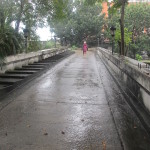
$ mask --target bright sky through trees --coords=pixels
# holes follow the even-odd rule
[[[52,37],[53,35],[54,37],[54,34],[50,32],[50,28],[48,27],[44,27],[42,28],[38,28],[36,32],[38,36],[39,36],[41,41],[46,41],[51,39]],[[25,27],[21,22],[20,27],[20,31],[22,31]],[[15,27],[15,23],[13,21],[12,25],[14,29]]]
[[[36,32],[38,36],[39,36],[41,41],[46,41],[51,39],[53,35],[54,34],[50,32],[50,28],[48,27],[44,27],[42,28],[38,28]]]

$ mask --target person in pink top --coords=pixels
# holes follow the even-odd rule
[[[89,49],[88,48],[86,41],[84,41],[83,48],[82,47],[83,51],[83,55],[87,53],[85,52]]]

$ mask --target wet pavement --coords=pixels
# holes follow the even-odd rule
[[[33,80],[29,83],[11,93],[12,94],[0,102],[0,150],[150,150],[150,139],[138,118],[126,102],[121,92],[113,80],[99,57],[93,52],[88,52],[84,57],[81,51],[77,51],[75,54],[64,60],[48,71],[43,75]]]

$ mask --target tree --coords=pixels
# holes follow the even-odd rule
[[[0,57],[2,58],[7,55],[16,54],[19,49],[20,47],[21,49],[21,45],[22,41],[21,43],[22,38],[20,34],[16,33],[14,29],[12,28],[11,24],[13,20],[13,3],[11,0],[2,0],[4,1],[0,1]]]
[[[133,5],[133,4],[128,6],[126,9],[125,18],[125,25],[132,33],[132,43],[130,47],[131,49],[131,53],[133,53],[133,57],[135,58],[136,53],[142,54],[141,53],[141,51],[147,51],[148,54],[149,52],[150,47],[149,43],[150,37],[150,33],[148,29],[149,29],[150,23],[150,5],[147,5],[147,3],[138,3],[140,4]]]
[[[150,5],[147,5],[145,2],[144,4],[140,3],[135,5],[130,5],[126,8],[125,19],[125,25],[131,32],[132,30],[133,35],[132,36],[132,41],[134,41],[134,37],[138,38],[139,37],[143,35],[144,30],[148,29],[149,28],[150,24]],[[148,30],[145,33],[147,32],[148,35]]]
[[[4,1],[0,1],[0,28],[3,29],[4,29],[5,25],[10,25],[12,23],[13,19],[13,4],[12,6],[13,2],[10,0],[2,0]]]
[[[32,24],[36,26],[39,22],[40,25],[43,25],[49,17],[50,18],[54,20],[55,19],[59,19],[64,17],[65,15],[66,3],[67,5],[68,0],[50,0],[52,1],[46,0],[16,0],[14,3],[15,6],[17,11],[14,13],[16,17],[15,19],[16,25],[15,29],[18,33],[20,22],[24,22],[22,23],[28,26],[29,22],[33,21],[32,22]]]
[[[121,15],[119,20],[120,24],[121,38],[121,55],[125,55],[125,47],[124,32],[124,22],[125,8],[126,3],[127,5],[128,0],[113,0],[113,5],[111,9],[113,9],[110,11],[115,10],[116,10],[120,9]]]
[[[131,42],[131,40],[132,32],[129,32],[127,28],[124,28],[124,40],[126,49],[125,50],[125,57],[127,54],[129,45]],[[121,31],[118,29],[117,28],[115,35],[115,40],[118,44],[119,48],[120,51],[121,47]]]
[[[150,33],[148,29],[149,29],[150,19],[150,5],[148,5],[145,3],[138,3],[135,5],[136,4],[131,4],[127,6],[126,5],[125,18],[125,28],[127,28],[129,32],[133,33],[132,34],[131,38],[131,42],[129,46],[130,47],[129,50],[125,42],[125,55],[127,48],[129,51],[129,53],[128,53],[130,57],[135,58],[136,53],[142,54],[141,53],[141,51],[147,51],[148,54],[149,52],[149,48],[148,39],[150,39]],[[118,19],[120,18],[120,14],[118,13],[116,13],[112,15],[111,18],[108,18],[108,26],[111,26],[109,25],[114,24],[117,28],[118,30],[119,26]],[[118,35],[117,31],[116,34]],[[123,36],[126,37],[126,36],[127,35]]]
[[[3,56],[13,54],[17,54],[15,53],[19,52],[18,48],[22,49],[20,48],[21,44],[19,44],[23,42],[23,36],[21,31],[20,33],[20,24],[22,24],[27,27],[30,31],[30,33],[29,38],[36,39],[37,39],[36,32],[35,32],[37,27],[40,26],[40,27],[45,25],[43,24],[48,20],[46,19],[51,18],[54,20],[62,18],[65,16],[66,8],[66,4],[68,0],[40,0],[14,0],[16,1],[8,0],[2,0],[4,1],[0,1],[0,55]],[[15,31],[12,27],[12,24],[14,24],[15,22]]]
[[[67,41],[72,44],[75,44],[80,45],[83,40],[85,40],[92,41],[88,39],[94,38],[95,42],[97,42],[97,37],[99,37],[104,23],[103,17],[104,19],[104,15],[100,15],[100,13],[102,9],[100,5],[90,6],[86,6],[82,3],[78,3],[78,5],[77,6],[75,2],[74,6],[76,6],[76,11],[72,11],[67,17],[66,19],[61,22],[56,22],[50,25],[55,29],[53,31],[55,32],[57,36],[61,38],[66,37]],[[93,43],[92,43],[90,44],[95,44]]]
[[[1,58],[6,56],[9,55],[16,54],[18,50],[20,50],[22,42],[22,36],[20,34],[16,33],[14,29],[13,28],[9,26],[5,26],[2,30],[2,28],[0,28],[0,54]]]
[[[112,0],[113,5],[111,9],[115,10],[120,9],[121,9],[120,25],[121,35],[121,55],[124,55],[125,54],[124,47],[125,46],[124,41],[124,21],[125,7],[126,3],[127,5],[128,0]],[[92,0],[90,3],[90,0],[85,0],[86,3],[91,4],[95,4],[93,3],[98,2],[107,1],[105,0]]]
[[[10,25],[13,22],[15,22],[15,31],[18,32],[19,32],[20,25],[21,23],[25,25],[25,26],[27,25],[29,24],[27,23],[32,21],[32,26],[43,25],[43,24],[48,18],[59,19],[65,16],[66,8],[66,7],[68,0],[27,0],[14,0],[16,1],[8,0],[2,0],[4,1],[0,1],[0,20],[1,26],[9,22]]]

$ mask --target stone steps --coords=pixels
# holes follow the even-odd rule
[[[6,84],[10,85],[14,84],[14,83],[22,80],[23,79],[10,78],[0,78],[0,84]]]
[[[4,96],[4,95],[12,90],[16,87],[30,80],[36,76],[42,74],[43,70],[49,69],[51,66],[58,62],[63,58],[65,58],[69,56],[75,52],[67,51],[60,54],[57,54],[57,56],[53,56],[44,60],[40,61],[41,62],[36,62],[32,64],[22,66],[22,68],[18,68],[14,70],[5,72],[5,74],[0,74],[0,97]]]
[[[4,84],[1,83],[0,86],[0,90],[1,90],[10,86],[12,85]]]
[[[56,60],[50,60],[46,59],[48,60],[43,60],[42,62],[46,63],[53,62],[51,63],[58,61]]]
[[[26,66],[22,66],[22,68],[42,68],[47,67],[45,65],[41,65],[37,64],[36,65],[32,64],[30,64]]]
[[[15,70],[13,71],[8,71],[5,73],[10,74],[32,74],[38,72],[34,70],[35,71],[31,70]]]
[[[0,74],[0,78],[15,78],[22,79],[27,77],[28,76],[30,75],[28,74],[15,74],[11,73],[13,74]]]
[[[20,70],[23,71],[21,70],[33,71],[37,71],[42,69],[44,68],[34,68],[27,67],[23,68],[19,68],[14,70]]]

